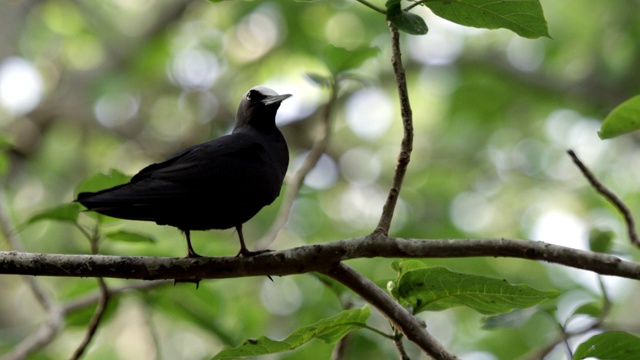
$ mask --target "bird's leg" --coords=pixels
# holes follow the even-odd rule
[[[248,250],[245,244],[243,235],[242,230],[242,224],[240,224],[235,227],[238,233],[240,244],[240,250],[236,257],[242,256],[244,257],[248,257],[258,255],[266,252],[270,252],[273,250],[265,249],[266,250],[250,251]]]
[[[182,230],[182,231],[185,235],[188,247],[188,252],[187,257],[190,258],[197,258],[202,257],[194,251],[191,244],[190,237],[190,230]],[[188,283],[192,283],[196,284],[196,289],[198,289],[200,280],[202,279],[174,279],[174,286],[178,283],[183,282]]]
[[[246,246],[245,244],[243,235],[242,230],[242,224],[236,226],[236,230],[237,230],[240,242],[241,248],[239,252],[236,256],[237,257],[241,256],[246,257],[248,257],[253,256],[272,251],[268,249],[255,251],[249,251]],[[267,275],[267,276],[273,283],[273,280],[271,276]]]
[[[186,239],[188,247],[188,252],[187,257],[190,258],[195,258],[202,257],[194,251],[191,243],[190,236],[190,230],[182,230],[186,237]]]

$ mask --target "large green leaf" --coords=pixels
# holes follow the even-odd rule
[[[605,359],[610,360],[634,360],[638,359],[640,352],[640,338],[625,332],[606,332],[601,334],[596,335],[579,345],[573,357],[574,360],[589,358]]]
[[[540,2],[536,0],[502,0],[498,1],[478,0],[443,0],[422,2],[438,16],[459,24],[472,27],[492,29],[502,28],[510,30],[523,37],[528,38],[549,37],[547,25]]]
[[[68,203],[62,205],[44,210],[33,215],[24,225],[28,225],[44,220],[52,220],[56,221],[76,223],[80,209],[80,205],[77,203]]]
[[[112,240],[125,242],[138,243],[155,243],[156,241],[154,237],[150,235],[135,232],[120,230],[112,232],[106,234],[106,237]]]
[[[99,173],[92,176],[84,180],[76,187],[75,192],[77,194],[81,192],[93,192],[98,191],[128,182],[130,179],[130,177],[115,169],[111,169],[108,173]]]
[[[599,137],[602,139],[609,139],[640,129],[640,95],[636,95],[618,106],[606,117],[598,133]]]
[[[366,321],[371,313],[368,306],[360,309],[346,310],[333,317],[321,320],[315,324],[303,327],[296,330],[284,340],[280,341],[272,340],[264,336],[254,339],[249,339],[235,348],[223,350],[212,359],[230,359],[276,353],[294,349],[316,338],[330,344],[336,342],[349,332],[366,326]]]
[[[530,307],[548,299],[556,298],[560,293],[553,291],[540,291],[525,285],[512,285],[503,280],[474,275],[453,272],[443,267],[436,267],[417,269],[412,265],[403,271],[401,261],[399,267],[401,271],[397,281],[390,283],[389,288],[391,293],[402,305],[411,309],[414,314],[423,311],[437,311],[459,306],[466,306],[486,315],[504,313],[517,309]]]

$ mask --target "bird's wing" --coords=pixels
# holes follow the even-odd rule
[[[78,200],[90,208],[138,204],[161,203],[178,199],[195,198],[204,193],[212,193],[219,192],[223,198],[229,188],[240,186],[253,178],[255,173],[260,171],[263,166],[268,155],[264,146],[252,136],[243,134],[234,134],[221,137],[205,143],[188,148],[171,156],[163,162],[150,165],[143,169],[131,179],[129,183],[95,193],[79,194]]]

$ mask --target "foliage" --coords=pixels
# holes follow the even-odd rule
[[[583,359],[588,358],[607,359],[630,360],[636,358],[640,348],[640,338],[624,332],[607,332],[593,336],[579,346],[574,355],[573,359]]]
[[[414,2],[404,8],[399,0],[388,0],[383,7],[366,1],[306,2],[101,2],[89,6],[83,2],[53,1],[0,5],[0,28],[6,41],[0,48],[0,172],[6,203],[0,204],[21,227],[4,237],[20,236],[27,252],[91,253],[86,240],[98,236],[100,254],[181,256],[184,242],[176,230],[145,223],[119,221],[83,212],[72,200],[80,191],[93,191],[125,182],[135,171],[179,149],[227,132],[240,94],[259,82],[295,96],[281,111],[280,123],[291,150],[293,173],[315,141],[331,87],[336,89],[329,147],[304,182],[286,226],[271,247],[278,249],[371,234],[391,182],[401,132],[386,20],[400,29],[415,126],[414,150],[391,229],[393,236],[414,238],[521,237],[638,259],[638,251],[626,241],[624,225],[572,166],[564,151],[572,147],[638,214],[637,138],[635,134],[602,143],[596,137],[612,138],[637,129],[640,34],[636,3],[454,0]],[[91,347],[91,358],[219,358],[265,354],[288,359],[329,358],[335,343],[349,333],[345,358],[397,357],[387,322],[361,304],[361,300],[336,281],[316,274],[272,279],[249,278],[202,281],[197,292],[192,284],[143,286],[132,281],[105,279],[113,294]],[[615,328],[635,320],[627,316],[639,284],[626,280],[593,282],[593,275],[539,263],[493,258],[396,260],[368,259],[349,263],[377,284],[390,284],[390,292],[403,306],[409,307],[450,350],[464,358],[472,351],[494,359],[514,359],[546,349],[550,358],[564,357],[570,347],[573,357],[625,358],[624,351],[637,352],[637,334],[612,331],[562,344],[566,335],[584,334],[584,321],[588,329]],[[67,325],[56,340],[32,358],[68,358],[91,319],[99,286],[94,279],[37,278],[46,296],[66,310]],[[0,347],[3,354],[14,351],[42,320],[39,305],[20,277],[1,276]],[[212,256],[232,255],[237,249],[233,231],[192,234],[200,252]],[[252,246],[269,229],[280,204],[275,203],[245,225],[245,235]],[[412,358],[419,356],[411,344],[404,344]],[[8,74],[23,74],[17,87]],[[0,251],[13,248],[0,240]]]
[[[640,95],[637,95],[616,107],[604,120],[600,130],[598,133],[602,139],[608,139],[640,129]]]
[[[404,262],[395,262],[394,267],[398,272],[398,281],[388,283],[389,292],[404,306],[409,308],[415,314],[425,311],[439,311],[458,306],[466,306],[486,315],[490,315],[509,312],[514,309],[526,308],[537,304],[544,300],[556,298],[559,294],[554,291],[542,292],[523,285],[514,286],[503,280],[474,275],[453,272],[443,267],[435,267],[406,270]]]
[[[213,359],[234,359],[236,358],[269,354],[295,349],[309,341],[316,338],[328,344],[332,344],[338,341],[349,332],[366,326],[366,321],[370,314],[368,307],[354,310],[346,310],[335,316],[324,319],[314,324],[300,328],[283,340],[279,341],[272,340],[263,336],[256,339],[248,339],[240,345],[232,349],[225,350],[216,355]]]

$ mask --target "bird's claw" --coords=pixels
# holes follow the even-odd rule
[[[178,283],[192,283],[196,284],[196,289],[200,288],[199,287],[199,282],[203,279],[174,279],[174,286]]]
[[[267,249],[254,251],[250,251],[245,248],[246,249],[241,249],[236,256],[237,257],[241,257],[239,256],[246,257],[250,257],[262,254],[264,253],[273,252],[274,250]]]

